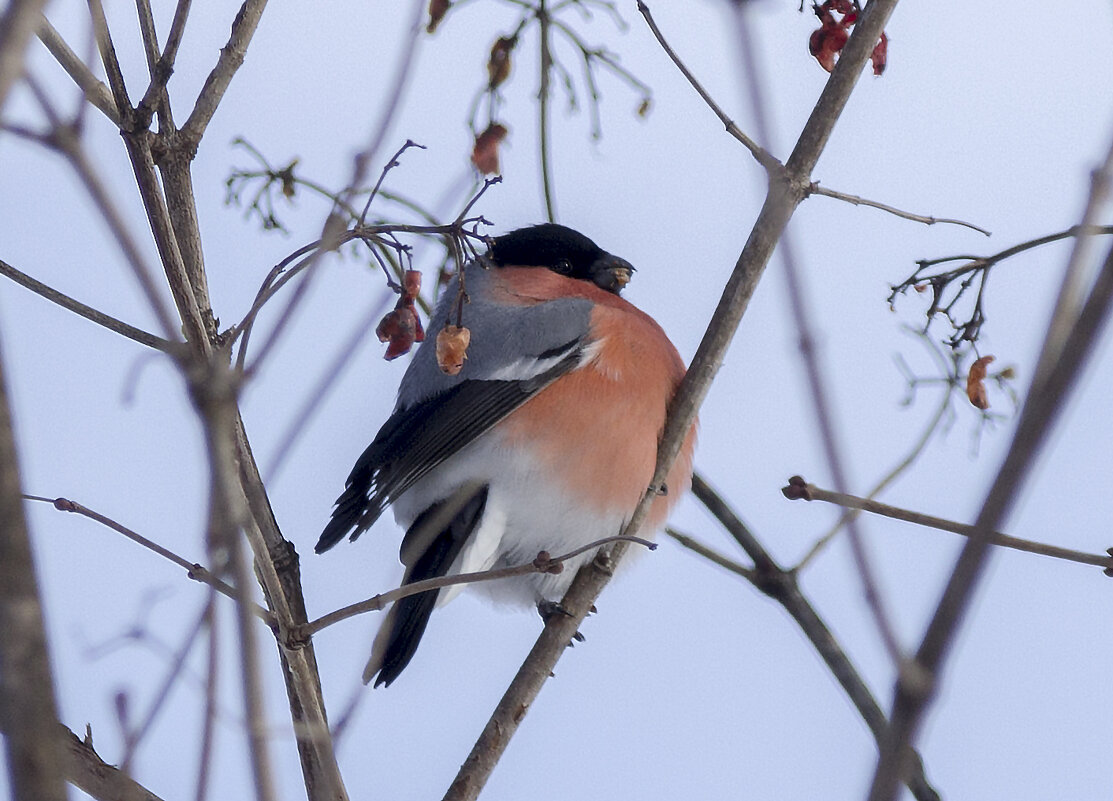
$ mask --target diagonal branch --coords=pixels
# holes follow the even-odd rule
[[[86,100],[104,114],[118,128],[121,124],[121,119],[111,92],[106,84],[97,78],[90,69],[72,50],[57,31],[46,18],[41,17],[36,35],[58,63],[83,92]]]
[[[743,132],[737,125],[719,106],[669,44],[655,22],[649,9],[642,0],[638,0],[638,9],[645,19],[650,29],[663,49],[695,90],[724,125],[727,132],[747,148],[758,162],[771,174],[784,169],[779,160]]]
[[[0,260],[0,274],[8,278],[50,301],[112,331],[146,346],[165,352],[172,352],[174,343],[130,325],[82,303],[25,274],[2,260]]]
[[[715,376],[757,284],[793,212],[811,182],[810,175],[875,43],[898,0],[875,0],[868,5],[801,134],[787,166],[785,177],[773,177],[762,209],[732,273],[693,361],[673,400],[658,449],[658,459],[654,479],[623,533],[636,534],[644,521],[650,505],[678,453]],[[612,562],[622,558],[627,544],[622,542],[581,569],[561,603],[570,614],[552,617],[500,701],[445,797],[446,801],[462,801],[476,798],[566,646],[611,576]]]
[[[4,107],[6,99],[11,88],[23,73],[25,50],[45,6],[45,0],[13,0],[0,18],[0,111]]]
[[[890,801],[895,795],[899,774],[936,687],[938,675],[985,566],[993,532],[1010,511],[1074,384],[1106,321],[1113,298],[1113,252],[1111,248],[1089,294],[1073,322],[1056,319],[1072,311],[1070,304],[1061,304],[1056,310],[1046,343],[1050,349],[1061,343],[1057,359],[1034,383],[1021,414],[1010,448],[978,515],[972,533],[962,551],[913,660],[901,669],[895,690],[890,730],[875,774],[869,798],[873,801]],[[1069,332],[1062,340],[1057,334],[1066,328]],[[1065,284],[1074,278],[1069,271]]]
[[[229,40],[222,49],[217,63],[207,78],[190,115],[181,129],[186,138],[195,142],[200,140],[236,72],[243,63],[246,50],[254,34],[266,4],[266,0],[244,0],[233,22]]]
[[[880,748],[888,723],[877,701],[827,625],[800,589],[797,570],[783,568],[768,552],[753,533],[722,498],[699,474],[693,476],[693,494],[718,521],[753,561],[755,567],[748,569],[724,557],[715,560],[727,569],[744,576],[758,589],[783,606],[811,643],[841,686],[873,734]],[[912,767],[905,777],[905,782],[918,801],[938,801],[938,793],[927,780],[920,755],[915,755]]]

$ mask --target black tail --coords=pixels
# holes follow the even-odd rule
[[[483,485],[432,506],[423,512],[410,527],[402,543],[403,562],[409,565],[403,584],[445,575],[482,518],[488,495],[488,485]],[[440,590],[431,590],[403,598],[393,605],[375,639],[372,655],[363,675],[365,684],[377,675],[373,686],[389,686],[409,663],[415,653],[436,603]]]

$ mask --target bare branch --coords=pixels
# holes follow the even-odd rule
[[[387,605],[409,596],[450,586],[477,583],[537,573],[557,573],[562,572],[564,562],[586,552],[614,542],[635,543],[653,551],[657,547],[655,543],[635,536],[617,535],[597,540],[557,557],[552,557],[545,551],[541,551],[533,561],[520,565],[481,571],[441,576],[405,584],[394,590],[374,596],[364,601],[344,607],[307,624],[295,636],[308,637],[331,625],[362,613],[381,610]]]
[[[779,160],[743,132],[730,117],[726,115],[694,75],[671,47],[656,24],[648,7],[642,0],[638,0],[638,9],[645,19],[652,32],[665,52],[704,101],[725,126],[726,131],[750,151],[758,163],[771,173],[782,170],[783,166]]]
[[[132,326],[84,304],[34,279],[0,259],[0,273],[42,297],[103,327],[146,346],[165,352],[172,352],[176,344]]]
[[[695,538],[671,528],[666,528],[665,533],[682,546],[709,561],[733,573],[742,577],[756,585],[760,580],[758,574],[754,569],[743,566],[725,555],[705,545]]]
[[[217,63],[207,78],[190,115],[181,129],[182,134],[189,140],[196,142],[200,140],[236,72],[243,63],[246,51],[266,5],[266,0],[244,0],[233,22],[229,40],[222,49]]]
[[[873,734],[880,748],[888,723],[881,708],[841,645],[800,588],[797,571],[781,567],[751,531],[722,498],[700,475],[693,476],[693,494],[718,521],[753,561],[754,568],[745,568],[720,555],[724,567],[746,578],[759,590],[780,604],[792,617],[843,689]],[[917,801],[938,801],[939,795],[926,778],[920,756],[914,752],[912,762],[904,780]]]
[[[844,508],[863,511],[927,527],[971,537],[975,534],[974,526],[896,507],[869,499],[823,489],[808,483],[796,475],[782,491],[786,498],[793,500],[824,501]],[[1104,568],[1106,575],[1113,576],[1113,555],[1096,555],[1015,537],[997,532],[988,534],[988,541],[992,544],[1027,552]]]
[[[52,504],[57,510],[79,514],[101,524],[180,567],[185,570],[189,578],[209,586],[229,598],[238,601],[240,594],[237,589],[223,581],[206,568],[196,562],[192,562],[115,521],[77,502],[61,497],[53,499],[34,495],[23,495],[23,499]],[[274,625],[274,616],[267,610],[252,601],[248,603],[253,614],[269,625]]]
[[[881,210],[899,217],[928,225],[941,224],[951,224],[968,228],[989,237],[991,232],[974,224],[960,220],[949,218],[937,218],[933,216],[918,215],[898,209],[892,206],[834,190],[824,187],[818,181],[812,183],[808,193],[828,197],[846,202],[855,205],[863,205]]]
[[[98,79],[91,70],[69,47],[58,32],[45,17],[41,17],[36,34],[40,40],[59,64],[83,92],[87,101],[102,112],[117,128],[122,123],[111,92],[105,83]]]
[[[56,124],[51,131],[42,137],[44,144],[54,148],[68,159],[118,244],[150,307],[167,337],[173,336],[177,328],[155,282],[151,271],[122,215],[89,160],[76,131],[63,124]],[[56,118],[54,110],[45,104],[43,110],[49,117]]]
[[[872,499],[882,492],[915,462],[939,429],[940,424],[951,405],[952,386],[948,384],[935,413],[907,454],[877,482],[867,495],[867,499]],[[792,570],[801,571],[819,554],[848,521],[851,516],[855,516],[859,513],[853,510],[845,513],[809,550]]]
[[[105,762],[93,749],[91,734],[87,728],[84,741],[60,724],[55,724],[65,749],[65,773],[67,780],[82,791],[98,801],[162,801],[161,798],[136,782],[123,771]]]
[[[984,569],[994,530],[1011,508],[1068,395],[1106,320],[1113,297],[1113,253],[1111,249],[1059,352],[1059,356],[1042,381],[1033,384],[1019,420],[1010,448],[982,507],[915,656],[900,672],[891,715],[891,724],[871,788],[870,801],[890,801],[895,796],[898,777],[935,689],[940,669]],[[1050,347],[1061,324],[1053,320],[1046,345]],[[1057,313],[1071,315],[1073,304],[1065,304]]]
[[[802,270],[796,257],[792,232],[784,232],[778,245],[784,267],[789,306],[798,336],[798,344],[825,460],[837,487],[844,490],[847,485],[843,456],[838,440],[831,402],[812,332],[812,316],[807,306]],[[848,539],[867,606],[873,618],[880,638],[894,664],[901,660],[901,648],[884,602],[876,575],[855,519],[847,520]],[[771,126],[768,122],[768,104],[764,96],[765,88],[752,27],[748,22],[743,8],[740,4],[734,10],[743,62],[742,72],[746,76],[758,134],[762,141],[772,142]],[[876,2],[868,7],[861,21],[870,23],[871,37],[868,41],[862,36],[851,38],[842,58],[846,57],[851,47],[856,54],[871,53],[888,15],[884,10],[871,15],[878,8]],[[786,169],[794,176],[792,161],[799,155],[799,144]],[[824,99],[822,95],[813,111],[813,115],[822,108]],[[828,127],[824,139],[831,133]]]
[[[551,93],[551,75],[554,64],[551,49],[551,20],[544,0],[540,0],[536,13],[539,25],[540,86],[538,100],[539,126],[539,156],[547,221],[556,222],[556,216],[551,169],[549,102]]]
[[[34,561],[20,494],[20,478],[3,366],[0,362],[0,633],[0,729],[5,733],[9,779],[14,798],[48,801],[65,801],[66,793],[61,771],[62,755],[56,729],[57,707],[54,694],[52,673]]]
[[[94,33],[114,103],[120,116],[120,127],[130,126],[133,111],[120,65],[113,44],[101,0],[88,0]]]
[[[23,73],[26,48],[45,7],[45,0],[12,0],[0,20],[0,111],[4,107],[6,99],[11,88]]]

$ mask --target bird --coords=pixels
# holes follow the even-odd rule
[[[354,465],[314,551],[324,553],[346,536],[354,541],[390,506],[404,534],[400,549],[405,584],[430,578],[527,563],[544,551],[556,556],[621,532],[651,482],[669,403],[686,372],[684,362],[663,330],[650,316],[619,296],[635,270],[630,263],[606,251],[582,233],[557,223],[527,226],[488,240],[488,251],[467,264],[446,286],[422,342],[401,379],[394,411]],[[391,606],[375,638],[362,680],[389,687],[413,658],[433,610],[458,595],[463,584],[403,597]],[[560,573],[537,573],[469,585],[498,600],[553,611],[579,569],[596,555],[595,549],[568,560]],[[693,423],[677,458],[652,504],[642,535],[656,531],[690,484],[697,423]],[[435,343],[440,332],[453,324],[471,331],[465,359],[453,375],[441,368]]]

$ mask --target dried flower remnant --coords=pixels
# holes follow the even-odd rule
[[[407,270],[404,274],[400,297],[393,310],[386,314],[376,328],[376,334],[380,342],[389,343],[384,356],[385,360],[392,360],[408,352],[415,342],[424,341],[424,330],[415,307],[415,302],[421,288],[421,273],[416,270]]]
[[[985,381],[987,374],[987,366],[996,359],[989,354],[974,361],[969,370],[967,378],[967,396],[971,404],[982,411],[989,408],[989,404]]]
[[[510,37],[500,37],[493,45],[487,65],[488,77],[488,87],[491,91],[501,85],[509,76],[511,65],[511,54],[517,43],[517,36]]]
[[[500,123],[491,123],[485,130],[476,137],[471,158],[472,164],[484,175],[496,174],[500,173],[499,154],[499,146],[508,134],[508,129]]]
[[[470,330],[465,327],[446,324],[436,337],[436,355],[438,365],[443,372],[449,375],[457,375],[462,369],[467,356],[467,348],[470,343]]]

